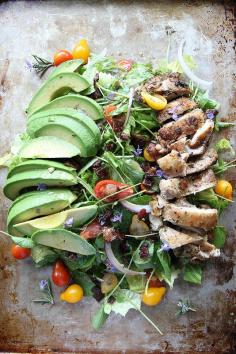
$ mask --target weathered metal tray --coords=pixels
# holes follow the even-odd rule
[[[25,126],[24,110],[32,94],[38,88],[39,80],[27,68],[26,61],[33,53],[48,57],[56,50],[62,47],[71,48],[79,38],[84,37],[88,39],[94,51],[100,52],[107,47],[107,53],[120,57],[156,61],[166,53],[167,43],[166,26],[171,26],[173,31],[170,56],[174,57],[181,39],[186,38],[188,52],[196,56],[199,66],[199,75],[214,80],[213,97],[219,100],[222,105],[221,115],[235,120],[235,89],[234,24],[234,1],[104,1],[65,1],[2,1],[0,5],[0,133],[0,154],[7,152],[14,135],[23,131]],[[203,285],[200,287],[177,281],[173,291],[169,291],[163,303],[155,309],[145,309],[148,315],[162,327],[164,335],[160,337],[147,322],[132,310],[125,319],[118,316],[111,316],[102,330],[95,332],[90,328],[90,316],[98,306],[94,300],[86,300],[76,305],[61,304],[58,300],[58,295],[55,290],[56,305],[52,306],[31,303],[37,294],[38,281],[50,274],[50,270],[35,270],[29,261],[14,262],[9,253],[10,242],[6,238],[0,237],[0,350],[10,352],[34,352],[127,353],[235,353],[235,280],[234,265],[236,208],[233,204],[229,211],[220,220],[228,229],[228,239],[221,258],[208,264],[205,271]],[[189,297],[197,309],[197,313],[191,313],[176,319],[175,312],[178,299]],[[5,228],[7,202],[1,191],[0,220],[0,229]],[[226,131],[222,134],[228,135],[235,144],[235,131]],[[235,185],[236,175],[232,170],[228,177]],[[1,184],[3,183],[5,172],[1,170]]]

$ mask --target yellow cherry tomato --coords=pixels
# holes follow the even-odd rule
[[[144,102],[150,107],[155,110],[163,110],[166,106],[167,104],[167,100],[162,96],[157,94],[155,95],[151,95],[145,92],[141,92],[141,95]]]
[[[85,64],[86,62],[87,64],[90,54],[90,49],[88,45],[87,40],[83,39],[76,44],[72,52],[72,55],[74,59],[83,59]]]
[[[148,288],[146,293],[143,293],[142,298],[142,302],[147,305],[150,306],[156,306],[161,301],[164,296],[166,292],[166,288],[164,287],[152,287]]]
[[[76,303],[80,301],[83,297],[83,291],[82,287],[77,284],[71,284],[66,290],[60,294],[60,300],[65,301],[69,303]]]
[[[229,182],[225,180],[218,180],[217,184],[215,188],[215,192],[221,196],[228,199],[232,199],[233,192],[233,188],[230,182]]]
[[[143,155],[145,159],[146,160],[150,162],[154,162],[155,160],[156,159],[152,157],[148,151],[146,147],[144,150],[144,151]]]

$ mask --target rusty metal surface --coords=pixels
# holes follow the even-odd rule
[[[0,147],[1,155],[8,150],[13,136],[23,131],[25,126],[24,110],[33,92],[38,88],[39,80],[26,67],[25,60],[30,58],[32,53],[49,57],[51,53],[62,47],[71,48],[79,38],[84,37],[88,39],[94,51],[100,52],[107,47],[107,53],[120,57],[126,57],[143,60],[151,58],[154,62],[166,52],[167,42],[165,28],[168,24],[175,30],[171,47],[171,57],[175,54],[180,40],[185,37],[187,41],[187,52],[195,55],[199,64],[198,72],[202,77],[213,79],[215,84],[212,95],[222,103],[221,114],[235,121],[235,86],[234,28],[235,24],[233,2],[201,1],[162,1],[13,1],[0,3],[0,133]],[[112,353],[235,353],[235,325],[236,319],[235,296],[235,248],[236,208],[234,204],[224,216],[221,221],[228,228],[228,240],[220,258],[206,265],[202,287],[190,285],[178,280],[173,290],[169,291],[164,301],[155,309],[145,309],[146,313],[159,324],[165,335],[161,337],[135,312],[130,311],[126,319],[111,315],[104,328],[95,333],[90,325],[90,316],[97,308],[96,301],[85,299],[80,304],[70,305],[58,302],[58,294],[55,289],[56,306],[33,304],[32,300],[37,296],[37,285],[39,280],[50,274],[50,269],[35,270],[29,261],[15,262],[10,256],[9,249],[10,241],[0,237],[0,350],[11,352],[80,352],[91,353],[95,352]],[[199,311],[177,318],[175,314],[177,301],[188,296]],[[3,196],[1,190],[0,229],[4,228],[8,202]],[[223,132],[235,143],[235,130]],[[232,170],[228,177],[235,185],[236,175]],[[6,172],[0,170],[1,186]]]

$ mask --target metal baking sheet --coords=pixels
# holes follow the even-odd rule
[[[25,125],[25,117],[24,110],[30,98],[39,85],[39,79],[27,67],[26,60],[31,60],[31,53],[49,58],[56,49],[65,48],[69,49],[82,37],[87,38],[94,52],[101,52],[106,48],[108,54],[114,55],[118,58],[131,58],[143,61],[152,60],[154,64],[165,54],[168,43],[165,26],[170,26],[173,30],[170,55],[174,58],[180,41],[185,37],[187,42],[186,51],[196,57],[198,64],[198,73],[204,78],[215,81],[212,96],[222,103],[221,115],[235,121],[235,67],[234,38],[235,14],[234,1],[163,1],[1,1],[0,6],[0,149],[1,155],[9,150],[10,144],[15,135],[24,131]],[[32,300],[37,296],[38,281],[51,273],[49,269],[35,270],[30,261],[15,262],[11,257],[9,251],[10,242],[6,238],[0,237],[0,350],[11,352],[42,352],[117,353],[235,353],[235,270],[234,265],[236,208],[233,204],[220,220],[228,229],[227,243],[220,258],[207,264],[205,269],[202,287],[187,284],[178,279],[173,290],[169,291],[163,302],[155,309],[145,309],[146,313],[158,323],[165,335],[159,336],[142,317],[131,311],[125,319],[119,316],[111,316],[104,327],[97,332],[91,330],[90,317],[98,306],[94,299],[86,299],[75,305],[64,304],[58,301],[58,292],[54,290],[56,302],[54,306],[34,304]],[[197,313],[190,313],[179,318],[175,316],[177,301],[182,298],[189,298],[197,309]],[[5,228],[6,212],[9,202],[4,198],[1,189],[0,229]],[[235,145],[235,130],[225,130],[222,135],[230,137]],[[235,185],[235,171],[231,171],[228,175],[229,180]],[[6,171],[0,171],[2,186]]]

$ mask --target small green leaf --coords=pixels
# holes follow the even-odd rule
[[[200,266],[199,265],[187,264],[184,269],[183,279],[186,281],[196,284],[201,284],[202,276],[202,270]]]
[[[109,316],[110,315],[104,312],[104,304],[102,304],[96,312],[91,318],[91,322],[92,326],[95,330],[97,330],[102,327],[105,322]]]
[[[222,248],[224,246],[226,239],[226,231],[224,227],[222,226],[216,226],[213,231],[214,238],[212,243],[218,248]]]
[[[29,238],[19,237],[11,236],[12,241],[16,244],[22,247],[27,248],[33,248],[34,246],[34,242]]]
[[[146,282],[147,280],[145,276],[143,275],[134,275],[130,276],[126,276],[127,282],[128,282],[130,291],[139,292],[143,291],[145,288]]]
[[[116,301],[111,304],[106,304],[109,306],[105,306],[104,311],[108,314],[112,311],[123,316],[125,316],[130,309],[140,310],[141,306],[141,295],[129,290],[125,289],[119,289],[121,290],[117,290],[114,294]]]
[[[95,285],[95,284],[86,273],[75,271],[73,272],[72,273],[72,277],[75,282],[76,283],[80,285],[83,289],[85,297],[86,296],[92,296],[93,294],[92,290]]]
[[[220,140],[219,140],[215,146],[215,147],[217,151],[217,152],[221,152],[227,150],[231,150],[233,153],[233,149],[231,144],[229,140],[224,138]]]

